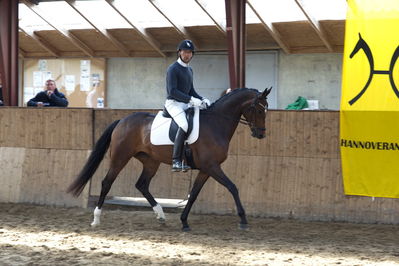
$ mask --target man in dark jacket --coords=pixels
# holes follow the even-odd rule
[[[50,79],[46,81],[46,89],[43,91],[38,93],[34,98],[30,99],[27,103],[28,106],[41,107],[66,107],[68,106],[68,102],[64,94],[58,91],[55,81]]]
[[[187,171],[188,167],[182,163],[182,156],[184,144],[186,137],[186,133],[188,129],[188,123],[184,111],[191,106],[203,108],[207,108],[210,104],[209,100],[199,95],[195,90],[193,84],[193,71],[189,64],[195,51],[194,44],[189,40],[184,40],[177,46],[177,53],[178,57],[176,61],[169,66],[167,70],[166,84],[167,90],[167,99],[165,103],[165,108],[179,126],[174,144],[172,160],[172,171]]]

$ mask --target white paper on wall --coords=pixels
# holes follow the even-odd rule
[[[65,85],[66,91],[74,91],[75,89],[75,76],[73,75],[65,75]]]
[[[42,87],[44,86],[42,78],[42,72],[40,71],[34,71],[33,74],[33,86],[36,87]]]
[[[38,63],[38,70],[41,71],[47,71],[47,60],[39,60]]]
[[[44,84],[47,80],[52,79],[52,72],[50,71],[42,71],[42,82],[43,82],[42,86],[46,85]]]
[[[89,91],[90,89],[90,60],[81,60],[80,63],[80,90],[83,91]]]

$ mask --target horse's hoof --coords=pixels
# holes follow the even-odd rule
[[[166,221],[165,218],[159,218],[157,219],[159,223],[164,224],[165,224]]]
[[[98,226],[100,224],[96,223],[91,223],[91,227],[94,228]]]
[[[191,231],[191,229],[188,225],[187,227],[183,227],[182,230],[183,232],[187,232]]]
[[[249,228],[248,224],[244,224],[240,223],[239,225],[239,229],[244,230],[248,230]]]

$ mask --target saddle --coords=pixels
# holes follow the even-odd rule
[[[172,119],[170,115],[165,108],[163,110],[158,112],[151,126],[150,140],[152,145],[173,145],[175,140],[178,128],[179,127],[176,122]],[[193,159],[193,155],[189,144],[196,142],[199,136],[199,107],[195,108],[190,108],[186,110],[186,115],[188,123],[188,131],[187,138],[185,142],[183,156],[185,159],[187,164],[193,169],[197,169]]]
[[[175,123],[166,110],[163,110],[158,112],[152,123],[151,128],[150,138],[151,144],[156,145],[173,145],[177,133],[178,125]],[[189,108],[187,110],[188,120],[187,118],[189,128],[187,136],[186,143],[191,144],[198,140],[199,132],[199,108]]]
[[[163,117],[172,119],[171,124],[169,130],[169,139],[173,142],[174,142],[176,137],[177,131],[179,127],[178,125],[169,113],[165,107],[164,106],[162,113],[162,115]],[[186,118],[188,122],[188,126],[187,135],[188,137],[191,133],[193,128],[193,123],[194,115],[195,111],[193,107],[192,107],[185,110]]]

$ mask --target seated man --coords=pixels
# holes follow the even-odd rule
[[[31,99],[27,102],[27,106],[42,107],[66,107],[68,106],[68,102],[64,94],[58,91],[56,87],[55,81],[50,79],[46,81],[46,87],[44,91],[38,93],[35,97]]]

